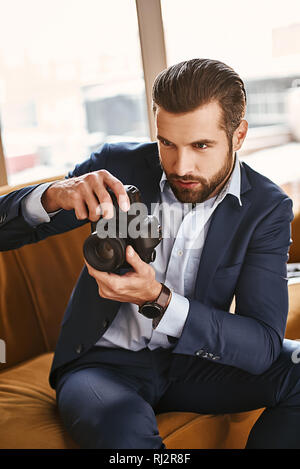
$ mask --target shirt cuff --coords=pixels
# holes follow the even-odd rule
[[[190,304],[187,298],[172,291],[172,296],[169,304],[163,316],[158,325],[155,329],[155,331],[161,333],[174,337],[179,338],[181,335],[188,313]]]
[[[32,226],[36,226],[42,223],[49,222],[51,217],[57,213],[61,211],[61,209],[55,212],[47,213],[42,204],[41,199],[42,195],[45,191],[53,182],[49,182],[38,185],[28,196],[23,198],[21,202],[22,212],[23,217],[28,224]]]

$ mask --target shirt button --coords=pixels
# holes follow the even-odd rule
[[[180,248],[178,251],[178,256],[182,256],[183,254],[183,252]]]

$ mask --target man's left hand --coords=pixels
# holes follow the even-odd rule
[[[98,271],[88,264],[86,260],[84,260],[90,275],[94,277],[98,285],[98,292],[101,297],[111,299],[116,301],[133,303],[140,306],[147,301],[154,301],[160,294],[162,286],[155,278],[155,271],[152,266],[142,260],[132,246],[128,245],[126,249],[126,261],[135,269],[123,275],[118,275],[113,273]]]

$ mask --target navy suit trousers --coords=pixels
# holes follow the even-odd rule
[[[300,356],[300,342],[284,339],[281,355],[268,370],[259,375],[254,375],[240,369],[189,355],[180,355],[180,366],[172,367],[174,356],[170,350],[160,348],[152,351],[147,348],[136,352],[123,349],[113,349],[95,346],[65,368],[58,378],[57,389],[57,402],[60,414],[66,429],[80,448],[133,449],[165,448],[157,427],[155,414],[174,411],[193,412],[204,414],[219,414],[240,412],[266,407],[252,429],[245,448],[300,448],[300,364],[297,363]]]

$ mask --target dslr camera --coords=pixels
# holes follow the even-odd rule
[[[142,203],[140,192],[136,186],[130,185],[124,185],[125,189],[130,201],[130,209],[126,212],[121,210],[114,192],[108,186],[107,189],[112,199],[114,211],[113,217],[109,219],[104,219],[101,215],[99,221],[91,223],[91,233],[84,243],[83,248],[84,257],[91,266],[100,271],[111,272],[116,272],[120,269],[133,268],[126,260],[126,247],[130,244],[144,262],[149,263],[154,261],[156,255],[155,248],[160,242],[162,238],[162,231],[158,220],[155,216],[149,215],[145,205]]]

